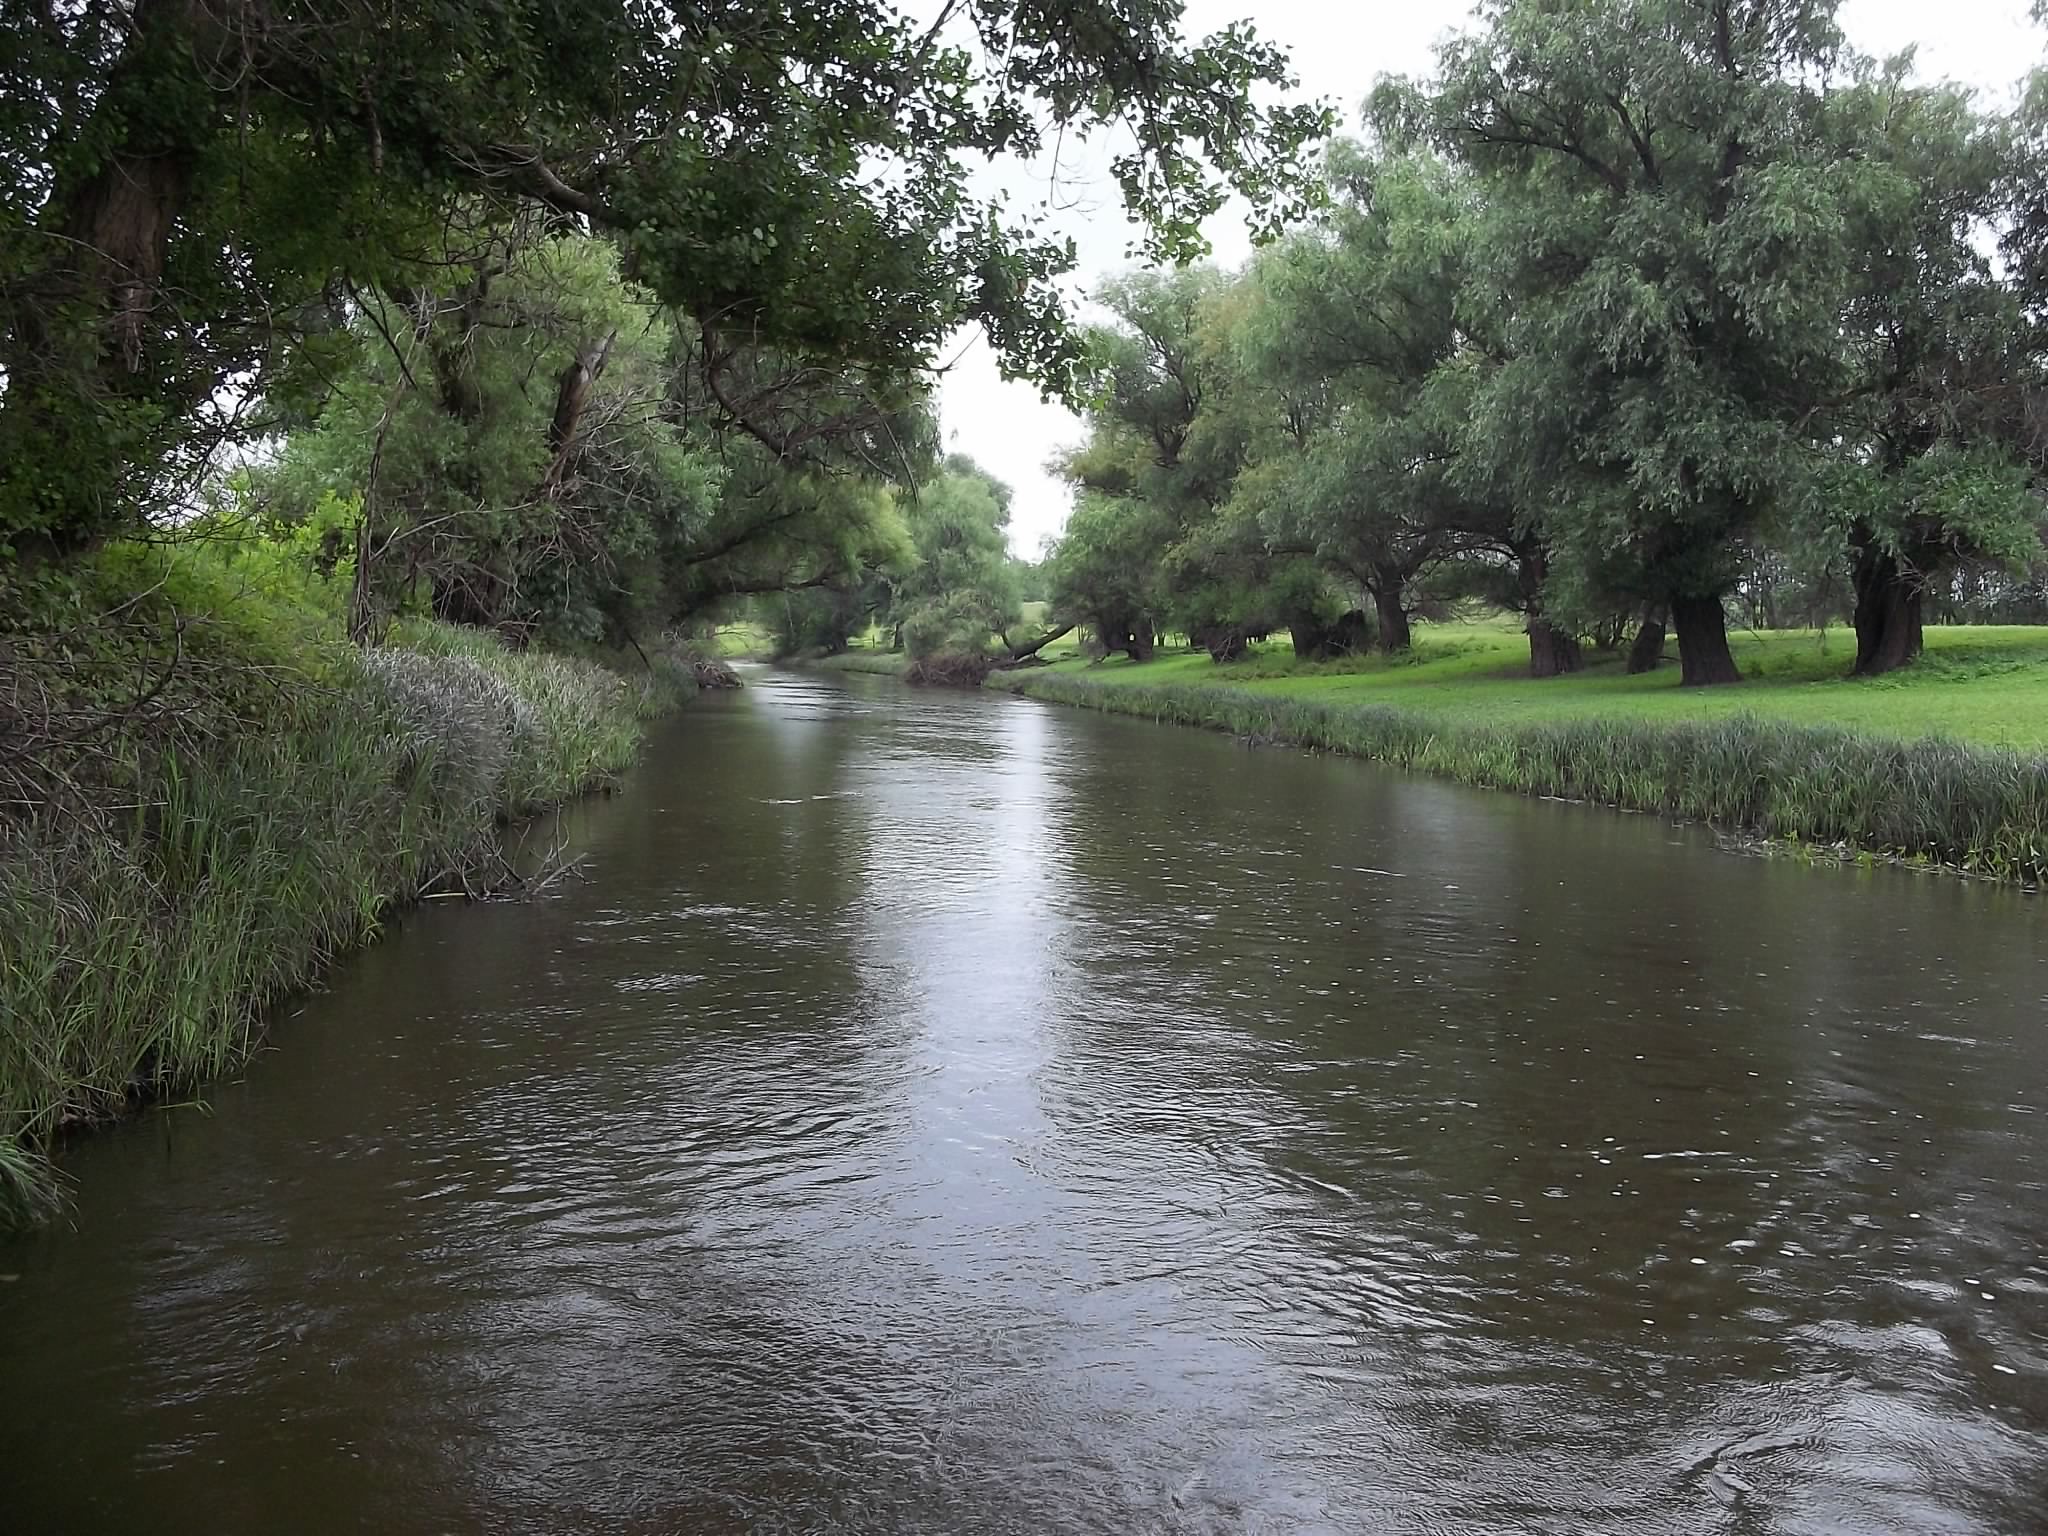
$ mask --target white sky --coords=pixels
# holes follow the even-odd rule
[[[1427,73],[1435,40],[1465,24],[1470,0],[1189,0],[1185,31],[1194,38],[1242,17],[1290,52],[1305,97],[1329,99],[1338,107],[1345,130],[1355,130],[1358,106],[1379,75]],[[964,452],[1014,487],[1011,547],[1029,559],[1063,525],[1071,498],[1067,487],[1044,470],[1054,451],[1084,436],[1078,417],[1040,400],[1033,385],[1001,382],[985,342],[977,332],[957,340],[954,364],[939,390],[947,447]],[[2048,34],[2032,25],[2025,0],[1845,0],[1839,18],[1853,46],[1881,57],[1915,46],[1920,74],[1967,82],[2001,103],[2048,51]],[[1007,167],[983,184],[1006,188],[1017,211],[1054,201],[1054,228],[1075,240],[1080,260],[1072,283],[1076,293],[1126,265],[1130,235],[1104,153],[1079,153],[1069,144],[1054,188],[1049,164]],[[1242,263],[1251,248],[1242,223],[1226,208],[1207,230],[1219,264]]]

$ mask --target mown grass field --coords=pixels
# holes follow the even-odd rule
[[[1855,640],[1850,630],[1737,633],[1730,638],[1745,684],[1704,690],[1681,689],[1675,659],[1650,674],[1627,676],[1620,658],[1591,655],[1583,673],[1539,681],[1528,676],[1525,637],[1502,623],[1417,625],[1414,653],[1397,659],[1373,656],[1319,664],[1297,662],[1284,640],[1265,643],[1242,662],[1218,665],[1202,653],[1164,653],[1144,665],[1119,657],[1094,664],[1071,654],[1040,675],[1080,675],[1100,684],[1218,684],[1330,704],[1386,705],[1478,725],[1511,725],[1596,717],[1653,721],[1712,720],[1743,714],[1798,723],[1833,725],[1881,736],[1913,738],[1932,735],[2025,748],[2048,747],[2048,627],[1929,627],[1926,654],[1915,666],[1889,677],[1864,680],[1847,678]]]

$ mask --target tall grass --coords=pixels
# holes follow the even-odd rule
[[[393,649],[322,656],[318,681],[264,682],[262,728],[193,730],[133,747],[121,781],[135,804],[69,824],[55,817],[0,823],[0,1226],[48,1208],[52,1187],[46,1148],[66,1125],[108,1117],[133,1101],[216,1077],[249,1050],[267,1003],[310,980],[337,954],[374,936],[383,913],[439,885],[465,886],[498,864],[497,824],[609,781],[632,760],[643,719],[688,690],[688,674],[670,662],[633,683],[590,661],[507,652],[489,637],[438,626],[413,626]]]
[[[996,674],[991,685],[1040,699],[1342,753],[1486,787],[1592,801],[1706,823],[1751,835],[1850,848],[1882,856],[1924,861],[2007,880],[2038,882],[2048,873],[2048,756],[1931,737],[1911,742],[1740,716],[1707,721],[1638,722],[1597,716],[1518,724],[1454,724],[1441,715],[1196,684],[1103,684],[1069,674]]]

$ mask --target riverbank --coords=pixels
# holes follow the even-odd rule
[[[1641,690],[1643,700],[1571,698],[1570,683],[1476,679],[1470,706],[1458,709],[1450,692],[1421,693],[1344,681],[1373,673],[1279,666],[1269,657],[1230,669],[1199,658],[1168,658],[1141,665],[1059,666],[991,676],[988,685],[1038,699],[1231,732],[1242,737],[1346,754],[1484,787],[1587,801],[1708,824],[1739,834],[1946,867],[2005,880],[2038,884],[2048,870],[2048,755],[2027,746],[1966,742],[1944,735],[1900,736],[1766,716],[1774,690]],[[1493,690],[1506,685],[1530,690],[1519,711],[1499,707]],[[2037,670],[2001,690],[2048,691]],[[2033,729],[2038,713],[2013,725]]]
[[[1074,656],[1058,660],[1049,671],[1113,685],[1130,683],[1226,685],[1281,697],[1308,697],[1331,703],[1384,705],[1464,723],[1521,724],[1588,718],[1697,723],[1743,715],[1907,739],[1936,734],[1986,744],[2048,751],[2048,626],[1934,626],[1926,631],[1926,654],[1907,669],[1875,679],[1853,679],[1854,633],[1847,629],[1732,633],[1729,642],[1745,681],[1730,687],[1683,689],[1675,662],[1636,676],[1625,672],[1622,656],[1588,652],[1583,671],[1555,679],[1530,678],[1526,637],[1504,620],[1416,625],[1413,651],[1390,657],[1374,654],[1321,663],[1300,661],[1282,641],[1258,647],[1242,661],[1217,665],[1204,653],[1165,653],[1141,665],[1120,656],[1095,664]]]
[[[821,657],[805,664],[829,670],[853,673],[904,677],[908,670],[911,660],[905,653],[863,650],[853,650],[833,655]]]
[[[109,549],[62,573],[0,577],[0,928],[7,1019],[0,1041],[0,1227],[49,1209],[56,1190],[46,1151],[59,1134],[221,1075],[253,1048],[268,1004],[315,979],[334,957],[373,938],[388,912],[430,895],[477,893],[504,881],[500,827],[611,781],[636,755],[643,724],[692,692],[688,671],[669,658],[649,663],[636,679],[587,659],[507,650],[489,635],[421,621],[398,626],[382,647],[360,651],[341,632],[339,583],[232,550],[174,545]]]

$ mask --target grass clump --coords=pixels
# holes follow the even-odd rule
[[[1844,847],[1882,856],[1933,863],[2002,879],[2039,882],[2048,870],[2048,757],[2015,748],[1967,744],[1937,737],[1907,741],[1747,715],[1657,721],[1591,716],[1529,721],[1459,721],[1413,709],[1219,685],[1098,681],[1070,673],[997,674],[992,684],[1031,697],[1352,755],[1491,788],[1590,801],[1711,824],[1754,836]]]
[[[508,651],[493,636],[420,621],[401,626],[387,646],[362,653],[344,642],[314,593],[252,591],[210,550],[107,550],[90,567],[16,593],[0,631],[0,907],[0,1226],[47,1212],[55,1191],[47,1151],[64,1128],[109,1118],[135,1102],[195,1085],[232,1067],[253,1045],[267,1004],[310,981],[338,954],[373,937],[388,910],[436,891],[476,890],[503,871],[498,825],[614,779],[635,755],[643,721],[690,690],[688,669],[663,657],[627,677],[589,660]]]

